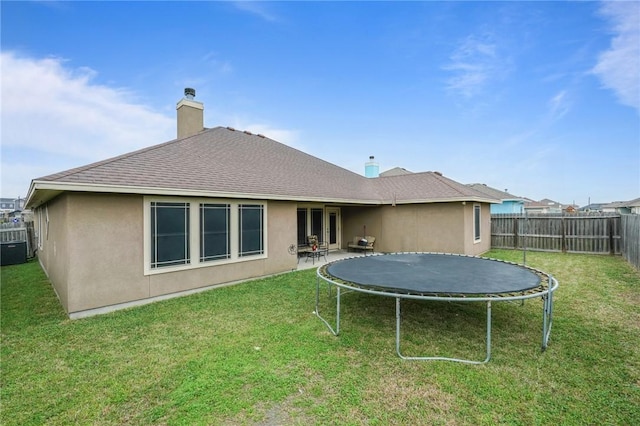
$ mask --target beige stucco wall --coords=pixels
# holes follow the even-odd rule
[[[68,198],[65,194],[36,209],[34,214],[39,240],[38,259],[52,284],[64,308],[68,311],[68,278],[70,266],[70,261],[68,247],[68,222],[67,218],[68,206]]]
[[[267,201],[267,257],[169,272],[145,274],[144,255],[144,197],[139,195],[80,193],[65,193],[46,204],[49,218],[49,230],[40,230],[43,246],[38,255],[65,309],[72,313],[184,291],[278,273],[296,269],[298,259],[288,251],[289,246],[296,243],[297,202]],[[434,251],[479,255],[490,248],[490,216],[488,204],[482,204],[482,237],[479,243],[473,241],[473,203],[459,203],[358,207],[342,206],[342,234],[343,248],[356,235],[362,235],[366,225],[366,234],[376,236],[376,251],[385,252],[408,251]]]
[[[61,301],[67,312],[72,313],[203,287],[288,271],[296,268],[296,257],[288,252],[289,245],[295,242],[296,204],[291,202],[267,202],[267,248],[268,258],[249,260],[221,265],[206,266],[178,271],[144,275],[144,231],[144,197],[135,195],[68,193],[57,198],[49,205],[50,227],[50,240],[40,254],[41,261],[60,297]],[[51,256],[55,250],[57,256]]]
[[[378,206],[360,206],[356,207],[351,206],[347,207],[342,207],[341,211],[342,223],[342,247],[346,249],[348,244],[352,241],[354,236],[363,236],[366,230],[367,235],[375,236],[376,238],[381,235],[382,229],[382,217],[381,212],[384,207]]]
[[[465,211],[465,228],[469,230],[471,238],[465,238],[465,254],[474,255],[479,255],[491,249],[491,223],[490,204],[476,203],[466,203],[464,211]],[[481,205],[481,238],[479,242],[474,242],[473,237],[474,205]]]
[[[267,222],[267,248],[268,258],[264,259],[249,260],[209,267],[205,267],[166,273],[150,275],[150,297],[162,295],[196,288],[263,276],[289,271],[296,268],[297,257],[288,253],[288,246],[296,241],[296,204],[288,202],[278,202],[270,201],[267,206],[268,215]]]
[[[375,250],[380,252],[427,251],[478,255],[490,249],[490,225],[489,204],[483,204],[481,218],[483,224],[481,228],[482,236],[480,243],[474,243],[473,230],[473,203],[450,202],[452,203],[443,203],[388,206],[373,208],[349,207],[343,209],[343,235],[344,247],[356,235],[362,235],[364,224],[368,234],[376,237]]]
[[[69,302],[68,309],[70,313],[149,297],[149,278],[143,275],[143,197],[138,195],[70,193],[68,214],[69,256],[71,262],[68,282],[69,288]]]

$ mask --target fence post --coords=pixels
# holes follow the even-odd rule
[[[519,222],[518,224],[519,218],[520,217],[514,216],[514,245],[514,249],[518,249],[519,246],[518,241],[519,233],[518,235],[518,230]]]
[[[610,255],[614,255],[615,253],[614,247],[613,226],[613,217],[607,218],[608,233],[609,239]]]
[[[566,240],[566,236],[565,219],[563,215],[561,218],[561,251],[566,254],[567,249]]]

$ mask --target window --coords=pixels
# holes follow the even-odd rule
[[[230,204],[200,204],[200,262],[230,258],[231,251],[230,242]]]
[[[320,242],[324,242],[323,221],[324,210],[321,208],[311,208],[311,235],[316,235]]]
[[[262,202],[225,199],[145,197],[144,204],[144,270],[146,275],[252,260],[267,257],[267,202]]]
[[[307,243],[306,239],[308,234],[307,233],[307,208],[297,208],[297,241],[298,245],[304,245]]]
[[[479,242],[481,238],[481,206],[479,205],[474,205],[474,242]]]
[[[241,204],[239,207],[239,257],[255,255],[264,253],[263,230],[263,205]]]
[[[188,203],[151,202],[151,268],[170,266],[182,265],[190,263],[189,226],[189,217],[190,207]]]

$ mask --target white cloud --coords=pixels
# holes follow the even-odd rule
[[[265,2],[259,1],[234,1],[233,4],[236,8],[242,11],[248,12],[270,22],[275,22],[279,21],[279,17],[270,10]]]
[[[145,106],[136,103],[134,94],[124,89],[112,88],[94,83],[96,72],[87,68],[71,68],[64,60],[57,58],[36,59],[21,56],[13,52],[2,52],[0,58],[1,69],[2,125],[2,191],[8,195],[25,194],[31,179],[72,167],[96,161],[175,138],[175,119],[154,111]],[[24,158],[26,152],[29,156],[27,164]]]
[[[600,12],[609,22],[613,36],[610,47],[599,55],[597,64],[592,70],[600,79],[604,87],[613,90],[621,104],[633,107],[640,112],[640,3],[633,1],[628,2],[614,1],[603,3]]]
[[[447,81],[447,89],[457,93],[466,98],[470,98],[480,93],[486,85],[509,70],[506,63],[498,54],[498,47],[496,43],[491,40],[491,37],[487,36],[481,38],[472,35],[465,38],[450,56],[450,63],[442,67],[448,71],[452,71],[453,75]]]
[[[571,105],[568,94],[567,90],[562,90],[550,99],[549,104],[549,110],[550,118],[555,121],[561,119],[565,114],[569,112]]]

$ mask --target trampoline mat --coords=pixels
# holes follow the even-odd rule
[[[495,294],[521,292],[540,286],[540,276],[527,268],[516,265],[488,259],[444,254],[406,253],[358,257],[334,262],[328,265],[326,270],[329,275],[340,280],[355,283],[362,287],[407,293],[478,294]]]

